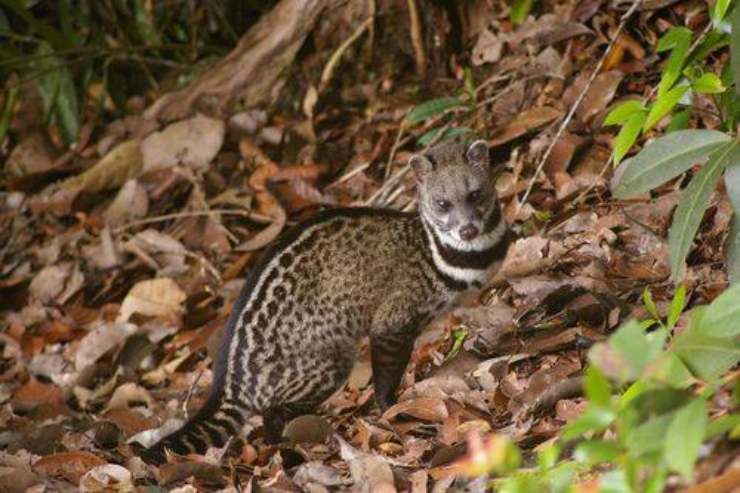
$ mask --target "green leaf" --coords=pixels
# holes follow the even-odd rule
[[[673,86],[680,76],[684,62],[688,53],[690,46],[692,34],[691,30],[683,27],[673,27],[659,40],[657,50],[659,52],[672,49],[671,54],[664,68],[662,76],[658,88],[658,99],[660,100]]]
[[[595,366],[591,366],[587,369],[584,381],[584,387],[586,395],[590,401],[598,406],[608,408],[611,404],[611,386],[608,380],[602,372]]]
[[[576,448],[574,452],[574,459],[579,462],[591,466],[606,462],[611,462],[621,454],[621,449],[617,443],[613,441],[601,440],[594,439],[580,443]]]
[[[603,124],[605,126],[624,124],[633,114],[646,111],[646,109],[643,102],[639,100],[631,100],[620,104],[610,111],[606,117]]]
[[[712,73],[705,73],[691,83],[693,90],[699,93],[710,94],[716,94],[724,92],[726,88],[718,76]]]
[[[515,0],[511,8],[510,13],[510,19],[512,23],[517,25],[522,23],[526,19],[528,15],[531,10],[533,4],[533,0]]]
[[[646,309],[651,316],[656,320],[660,320],[660,316],[651,294],[648,287],[644,288],[642,297],[643,299],[643,303]]]
[[[682,312],[685,305],[686,288],[684,284],[680,284],[676,290],[676,291],[670,305],[667,320],[667,324],[669,329],[673,328],[678,320]]]
[[[682,194],[669,231],[669,246],[672,274],[673,280],[678,280],[683,277],[685,269],[685,260],[702,219],[710,197],[723,171],[728,164],[736,162],[740,159],[740,141],[733,141],[713,153],[709,160],[692,179]]]
[[[599,493],[634,493],[632,488],[630,486],[624,470],[620,469],[616,469],[605,473],[601,476],[599,483]]]
[[[50,45],[46,43],[40,43],[37,54],[46,55],[33,60],[32,67],[38,74],[39,87],[47,116],[52,116],[67,144],[74,142],[79,131],[80,121],[79,108],[75,84],[70,71],[61,58],[55,55]]]
[[[627,437],[626,445],[632,455],[640,456],[662,451],[663,450],[666,433],[669,426],[676,412],[676,411],[652,417],[645,422],[635,428]]]
[[[638,137],[646,119],[646,112],[642,111],[642,112],[632,114],[627,120],[616,137],[614,147],[614,163],[615,165],[620,163],[622,159],[634,144]]]
[[[665,439],[664,456],[669,467],[690,480],[692,476],[694,464],[698,455],[699,449],[704,437],[707,421],[707,413],[706,404],[703,399],[697,398],[677,411],[668,428]]]
[[[708,440],[730,431],[734,428],[740,425],[740,414],[735,413],[735,414],[726,415],[708,423],[705,434],[705,440]]]
[[[731,66],[736,95],[740,95],[740,8],[736,7],[733,11],[732,16],[732,25],[730,45],[730,50]]]
[[[740,361],[740,338],[722,338],[712,337],[704,333],[702,329],[702,320],[707,308],[702,306],[690,311],[689,326],[676,337],[672,344],[672,350],[694,374],[706,381],[711,382],[717,379]]]
[[[440,142],[460,136],[468,134],[472,132],[472,129],[464,127],[447,128],[439,140]],[[420,137],[417,142],[421,146],[427,146],[435,139],[441,130],[441,128],[436,128],[427,132]]]
[[[695,380],[692,374],[681,359],[674,352],[664,352],[661,356],[658,363],[650,376],[657,381],[664,383],[678,389],[685,388],[692,384]]]
[[[585,411],[575,420],[567,424],[562,435],[564,440],[570,440],[581,436],[585,433],[592,432],[599,432],[604,430],[612,423],[616,416],[612,410],[591,404],[589,404]]]
[[[736,285],[727,289],[710,304],[705,311],[700,323],[702,332],[707,335],[714,337],[726,337],[737,336],[740,332],[740,285]]]
[[[1,146],[8,132],[13,114],[13,110],[18,88],[14,86],[7,90],[6,89],[4,101],[5,105],[0,116],[0,144]]]
[[[663,94],[658,96],[658,98],[651,107],[642,129],[646,132],[654,126],[674,108],[690,88],[688,85],[679,85],[671,89]]]
[[[712,19],[714,27],[717,27],[724,18],[730,4],[730,0],[717,0],[714,6]]]
[[[640,153],[620,165],[625,169],[613,190],[614,195],[620,199],[633,197],[649,191],[686,171],[694,164],[703,160],[711,153],[730,140],[729,136],[721,132],[710,130],[686,130],[671,133],[656,139],[646,145]]]
[[[667,133],[674,132],[680,130],[684,130],[688,129],[692,113],[691,109],[686,109],[679,111],[675,112],[672,116],[669,124],[664,131]]]
[[[724,178],[726,188],[733,210],[733,214],[728,235],[725,246],[726,250],[728,275],[730,282],[734,284],[740,282],[740,164],[736,163],[728,166],[725,171]]]
[[[410,124],[415,124],[420,123],[430,118],[441,114],[450,109],[463,106],[463,102],[457,97],[444,97],[442,98],[434,99],[420,104],[413,108],[406,117],[406,122]]]
[[[556,442],[552,442],[543,449],[538,452],[537,457],[537,464],[540,469],[545,470],[553,467],[557,462],[560,452],[560,448]]]
[[[623,381],[633,380],[640,376],[647,365],[654,361],[661,352],[664,345],[667,333],[664,329],[657,330],[649,334],[645,334],[636,320],[632,319],[618,328],[605,344],[596,344],[589,353],[589,357],[592,363],[597,366],[608,375]]]
[[[643,493],[663,493],[667,474],[665,468],[661,468],[657,470],[652,472],[651,472],[648,478],[645,482],[643,489]]]

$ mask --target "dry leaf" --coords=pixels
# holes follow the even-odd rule
[[[43,457],[33,464],[33,469],[44,475],[62,477],[76,484],[78,484],[83,475],[95,467],[106,464],[104,460],[89,452],[81,451],[73,451],[59,453]]]
[[[365,493],[393,493],[396,491],[393,473],[390,467],[384,458],[378,455],[364,453],[356,449],[343,440],[339,436],[335,436],[340,445],[340,456],[349,464],[350,470],[355,487],[352,491],[359,491]]]
[[[406,414],[422,420],[434,422],[442,422],[448,415],[448,411],[446,406],[444,400],[436,398],[425,398],[421,398],[405,400],[394,405],[384,412],[383,418],[390,420],[400,414]]]
[[[117,322],[126,322],[135,313],[148,316],[170,317],[181,313],[183,309],[182,305],[187,296],[177,284],[171,278],[157,278],[149,280],[142,281],[133,286],[126,296],[121,306]]]
[[[119,191],[113,201],[103,214],[106,224],[113,229],[133,220],[145,217],[148,211],[149,205],[149,200],[145,189],[136,179],[128,180]]]
[[[66,180],[59,185],[61,189],[75,193],[81,191],[94,193],[119,187],[139,174],[142,166],[142,156],[138,140],[129,140],[118,145],[93,166],[81,174]]]
[[[151,134],[141,143],[141,151],[143,159],[142,173],[146,173],[178,165],[184,165],[196,169],[203,169],[207,167],[221,148],[224,139],[225,125],[223,121],[200,115],[171,124],[162,131]]]
[[[81,340],[75,355],[75,367],[79,373],[94,363],[109,351],[123,343],[126,339],[138,331],[138,327],[132,324],[124,323],[100,323]]]
[[[84,493],[133,492],[134,488],[132,475],[130,471],[124,467],[114,464],[105,464],[93,468],[86,473],[81,479],[79,485],[80,491]]]
[[[513,121],[508,124],[489,141],[490,147],[495,147],[515,139],[544,125],[553,121],[562,115],[562,111],[546,106],[526,110],[518,115]]]

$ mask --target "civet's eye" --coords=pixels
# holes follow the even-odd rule
[[[437,208],[442,212],[447,212],[451,208],[451,204],[450,202],[446,200],[441,199],[435,201]]]
[[[474,205],[480,203],[482,199],[482,192],[479,190],[474,190],[468,194],[468,201],[469,203]]]

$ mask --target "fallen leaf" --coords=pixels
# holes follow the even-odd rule
[[[183,165],[196,169],[203,169],[207,167],[221,148],[224,139],[225,125],[223,121],[200,115],[177,122],[170,125],[160,132],[156,132],[148,136],[141,144],[142,161],[143,163],[142,172],[146,173],[178,165]]]
[[[601,73],[596,77],[586,93],[576,112],[577,117],[583,122],[589,122],[597,115],[605,110],[614,97],[617,89],[625,74],[618,70],[612,70],[610,71]]]
[[[117,492],[130,492],[134,491],[133,479],[130,471],[124,467],[114,464],[105,464],[95,467],[90,470],[80,479],[79,486],[81,492],[86,493],[106,493],[114,491]]]
[[[27,470],[13,467],[6,467],[2,466],[0,469],[0,491],[7,493],[23,493],[25,492],[34,485],[42,481],[40,477],[32,472]]]
[[[403,401],[396,404],[391,407],[383,413],[383,418],[388,420],[392,419],[400,414],[407,414],[413,417],[427,421],[436,422],[442,422],[448,415],[448,411],[446,406],[444,400],[435,398],[417,398]]]
[[[43,457],[33,464],[33,469],[42,474],[49,476],[62,477],[76,484],[78,484],[83,475],[95,467],[107,464],[104,460],[89,452],[83,451],[74,451],[70,452],[63,452]]]
[[[116,228],[123,225],[128,222],[145,217],[147,214],[149,206],[149,199],[145,189],[137,180],[132,179],[125,182],[110,205],[103,214],[106,223],[109,227]]]
[[[181,288],[172,279],[164,277],[139,282],[133,286],[124,299],[119,312],[118,323],[126,322],[135,313],[148,316],[170,317],[181,313],[183,309],[182,305],[187,296]]]
[[[8,175],[16,177],[22,177],[34,174],[42,173],[53,169],[55,158],[55,150],[46,132],[36,130],[25,135],[12,150],[5,161],[4,170]]]
[[[393,473],[388,463],[382,456],[361,452],[350,445],[338,436],[335,436],[340,446],[340,457],[348,463],[355,487],[354,491],[359,491],[365,493],[391,493],[396,492],[395,483]]]
[[[101,159],[93,166],[82,173],[66,180],[57,186],[53,186],[51,190],[60,189],[74,194],[80,191],[84,191],[93,193],[111,189],[117,188],[138,175],[142,166],[142,157],[138,140],[129,140],[118,145]]]
[[[283,431],[283,436],[294,443],[308,442],[313,443],[322,443],[333,434],[333,429],[329,423],[321,417],[316,415],[304,415],[296,418],[287,423]]]
[[[513,140],[527,133],[535,130],[548,123],[558,118],[562,115],[562,111],[546,106],[526,110],[521,113],[511,122],[506,125],[498,132],[494,136],[489,142],[490,147],[495,147]]]
[[[138,327],[132,324],[124,323],[100,323],[82,339],[75,354],[75,367],[78,372],[81,372],[96,362],[104,355],[121,344],[129,337],[138,331]]]
[[[29,412],[38,405],[47,404],[60,407],[64,405],[65,400],[64,393],[57,385],[46,384],[34,379],[30,379],[29,381],[17,389],[14,394],[11,403],[15,412]]]

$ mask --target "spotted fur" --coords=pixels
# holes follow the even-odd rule
[[[263,414],[268,439],[278,440],[287,419],[314,410],[345,382],[355,362],[359,341],[369,335],[376,401],[383,410],[394,403],[396,390],[407,364],[418,329],[465,290],[480,286],[505,254],[508,243],[507,230],[493,193],[487,157],[471,156],[472,151],[482,152],[480,141],[469,147],[456,143],[446,144],[412,160],[419,181],[421,214],[408,214],[386,209],[345,208],[326,211],[290,229],[266,253],[260,263],[252,269],[227,322],[220,354],[216,360],[211,394],[202,409],[180,429],[162,439],[142,455],[151,462],[163,461],[165,448],[179,453],[202,452],[210,445],[220,446],[239,432],[248,415]],[[437,201],[441,193],[439,177],[445,177],[449,191],[446,200],[456,201],[454,194],[470,194],[470,187],[484,188],[485,197],[472,220],[461,211],[455,221],[478,220],[481,234],[466,243],[439,217],[429,213],[424,194],[433,190]]]

